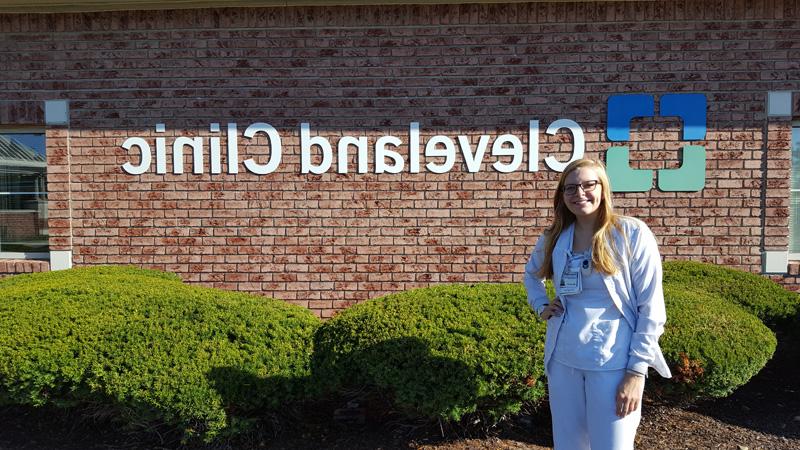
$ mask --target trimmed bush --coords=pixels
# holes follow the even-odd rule
[[[323,324],[315,337],[314,375],[331,390],[369,385],[390,396],[396,405],[408,415],[457,421],[467,414],[479,414],[493,422],[505,414],[518,411],[523,402],[536,402],[544,396],[542,360],[544,324],[537,322],[525,300],[525,292],[521,285],[478,284],[474,285],[443,285],[394,294],[353,306]]]
[[[312,335],[321,322],[307,310],[272,299],[185,285],[175,276],[159,272],[119,267],[101,267],[19,276],[0,281],[0,396],[7,402],[33,405],[52,404],[60,406],[94,405],[128,423],[144,425],[163,424],[180,427],[185,438],[200,437],[206,440],[235,430],[250,415],[265,408],[275,408],[303,396],[312,350]]]
[[[660,394],[689,400],[699,397],[725,397],[760,371],[772,356],[776,347],[775,335],[756,317],[726,299],[702,291],[669,284],[665,286],[665,296],[668,320],[659,343],[673,373],[672,380],[665,380],[657,376],[651,377],[648,386]]]
[[[714,265],[691,261],[670,261],[664,263],[664,286],[678,286],[696,290],[701,290],[715,294],[726,300],[737,304],[758,317],[769,326],[783,326],[797,323],[800,318],[800,297],[797,293],[786,290],[778,284],[760,275]]]
[[[313,368],[315,375],[332,389],[371,385],[391,395],[397,405],[409,414],[457,421],[465,414],[478,412],[495,419],[517,410],[522,401],[538,402],[543,396],[539,381],[544,381],[542,364],[544,325],[534,320],[521,285],[480,285],[446,285],[395,294],[352,307],[324,324],[317,333]],[[670,381],[654,375],[647,384],[648,390],[666,398],[688,400],[706,397],[725,397],[760,371],[775,351],[776,337],[758,318],[718,295],[669,283],[665,288],[668,321],[660,343],[674,376]],[[538,381],[528,389],[531,380]]]
[[[86,278],[105,277],[112,277],[108,280],[112,280],[125,276],[152,278],[159,280],[183,283],[179,276],[173,273],[141,268],[130,266],[92,266],[90,267],[83,267],[70,270],[64,270],[42,273],[36,273],[22,274],[0,279],[0,288],[13,286],[22,284],[39,283],[40,277],[45,276],[48,281],[54,283],[60,280],[72,280],[77,276]]]

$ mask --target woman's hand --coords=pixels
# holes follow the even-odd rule
[[[641,375],[637,375],[627,372],[618,387],[616,398],[616,413],[618,417],[622,418],[635,411],[640,406],[641,402],[645,377]]]
[[[557,317],[563,314],[563,306],[559,298],[555,298],[552,303],[551,303],[544,308],[540,316],[542,320],[548,320],[553,317]]]

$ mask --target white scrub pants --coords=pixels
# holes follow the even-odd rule
[[[616,397],[617,389],[625,374],[625,370],[593,371],[571,368],[551,359],[549,365],[548,385],[554,443],[554,450],[630,450],[634,448],[634,439],[641,417],[641,403],[638,409],[623,418],[616,416]]]

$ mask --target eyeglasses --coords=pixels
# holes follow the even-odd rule
[[[577,194],[579,187],[584,193],[591,192],[596,188],[599,183],[599,180],[592,180],[586,181],[576,184],[565,184],[563,189],[565,194],[569,196],[572,196]]]

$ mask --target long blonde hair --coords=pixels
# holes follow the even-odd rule
[[[593,169],[597,175],[602,191],[601,203],[599,207],[596,227],[592,239],[592,262],[595,270],[607,275],[615,274],[619,270],[618,263],[619,254],[614,242],[612,232],[615,227],[619,232],[623,232],[619,217],[613,210],[611,191],[609,180],[604,166],[601,162],[588,159],[579,159],[569,164],[561,175],[553,198],[554,210],[554,220],[545,233],[546,241],[544,262],[537,275],[543,278],[552,278],[553,274],[552,255],[557,241],[562,232],[576,221],[575,215],[567,208],[564,199],[564,189],[568,175],[579,168],[587,167]]]

